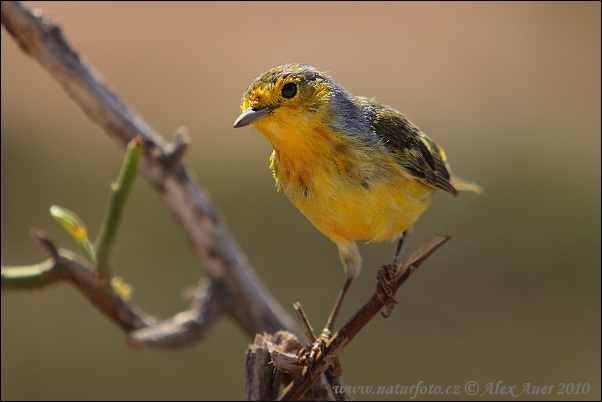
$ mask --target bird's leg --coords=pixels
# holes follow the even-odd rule
[[[313,343],[306,359],[306,366],[311,367],[320,352],[324,353],[324,349],[328,340],[332,337],[334,324],[339,313],[342,305],[350,287],[354,280],[359,274],[361,267],[361,256],[355,242],[345,239],[336,239],[341,241],[336,242],[341,260],[345,271],[345,279],[334,306],[328,319],[327,323],[320,336]],[[334,365],[340,366],[340,362]],[[341,371],[339,367],[336,371]]]
[[[306,366],[311,367],[314,363],[320,351],[324,355],[324,348],[326,343],[331,337],[334,324],[349,288],[355,277],[346,276],[344,283],[329,317],[327,323],[320,336],[320,337],[314,340],[306,359]],[[333,362],[333,373],[341,372],[340,363],[337,358],[337,363]]]
[[[354,279],[359,275],[361,268],[361,256],[355,242],[350,240],[342,239],[341,241],[336,242],[341,260],[345,271],[345,279],[342,287],[326,325],[320,337],[322,339],[329,339],[332,335],[334,324],[347,293]]]
[[[401,256],[406,244],[409,237],[409,235],[408,231],[404,231],[398,240],[396,248],[396,250],[394,258],[393,263],[397,269],[397,267],[401,262]]]
[[[401,256],[409,236],[407,231],[404,231],[400,237],[397,243],[394,259],[392,264],[382,266],[377,275],[379,282],[377,286],[377,294],[380,300],[386,306],[386,313],[382,312],[381,313],[385,318],[389,317],[397,301],[395,301],[393,293],[390,287],[389,283],[395,279],[397,268],[401,262]],[[385,296],[383,300],[383,296]]]
[[[322,338],[328,339],[331,337],[334,324],[344,300],[351,285],[355,277],[347,276],[346,275],[344,283],[341,289],[334,306],[329,317],[326,325],[321,335]]]

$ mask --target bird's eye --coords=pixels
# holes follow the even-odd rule
[[[296,95],[297,91],[297,86],[293,83],[286,83],[282,88],[282,96],[287,99],[291,99],[292,98]]]

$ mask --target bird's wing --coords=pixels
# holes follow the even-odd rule
[[[365,110],[371,119],[373,129],[383,143],[395,156],[396,161],[407,172],[417,179],[428,185],[445,191],[455,196],[459,195],[458,191],[452,184],[451,172],[447,163],[444,151],[406,118],[403,114],[387,106],[379,104],[371,100],[362,100],[371,104]]]

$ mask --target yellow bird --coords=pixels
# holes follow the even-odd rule
[[[305,64],[288,64],[271,69],[256,79],[244,94],[241,105],[242,113],[234,123],[235,128],[251,125],[266,137],[273,149],[270,166],[278,191],[282,193],[325,235],[336,244],[345,272],[345,281],[323,333],[326,337],[330,336],[336,317],[350,285],[360,272],[361,258],[355,240],[373,242],[399,240],[394,261],[398,265],[406,235],[430,204],[436,189],[440,189],[457,197],[459,189],[480,192],[480,186],[452,176],[444,151],[401,113],[372,99],[352,95],[327,74]]]

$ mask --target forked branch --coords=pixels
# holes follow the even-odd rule
[[[69,251],[59,247],[42,231],[35,231],[34,236],[51,255],[48,260],[31,267],[2,267],[2,290],[18,290],[39,288],[60,281],[70,281],[92,302],[128,334],[127,343],[133,348],[151,348],[170,349],[190,346],[205,338],[217,320],[226,313],[250,339],[261,333],[273,334],[280,330],[287,331],[304,344],[308,344],[294,321],[275,300],[259,280],[243,253],[236,244],[204,191],[192,180],[192,176],[181,160],[189,140],[184,130],[179,129],[173,143],[167,143],[108,86],[94,69],[70,46],[58,25],[39,11],[32,12],[18,2],[1,2],[1,23],[23,50],[39,62],[65,90],[91,120],[98,124],[123,148],[138,135],[144,143],[143,154],[137,170],[153,187],[182,231],[196,259],[205,269],[207,277],[194,292],[194,300],[189,309],[160,322],[124,300],[108,286],[99,286],[98,267]],[[322,376],[343,349],[384,305],[376,293],[329,341],[310,366],[296,376],[280,396],[282,400],[300,399],[319,378],[314,395],[329,399],[345,399],[345,395],[333,395],[332,385],[339,383],[332,375]],[[426,243],[405,262],[390,286],[393,293],[428,256],[449,238],[438,236]],[[275,388],[265,388],[260,395],[275,395]],[[248,378],[261,378],[269,371],[261,370]],[[269,346],[271,342],[261,341],[262,348]],[[251,394],[258,389],[249,386]],[[279,381],[276,375],[270,381]],[[265,363],[261,356],[257,361]]]
[[[58,25],[38,10],[32,12],[18,2],[1,2],[1,23],[24,51],[39,62],[65,90],[91,120],[98,124],[123,148],[136,136],[141,136],[144,143],[144,152],[138,167],[139,173],[148,180],[160,197],[184,234],[197,261],[205,268],[209,283],[209,289],[219,288],[222,305],[218,313],[229,315],[251,339],[258,333],[285,330],[301,335],[295,323],[261,283],[243,253],[232,239],[219,215],[207,196],[191,178],[192,176],[181,160],[188,138],[180,131],[172,144],[168,144],[107,85],[96,71],[71,47]],[[179,314],[159,325],[129,334],[129,344],[134,347],[158,347],[163,348],[188,346],[192,344],[181,340],[198,341],[204,330],[195,336],[194,332],[207,327],[192,325],[200,319]],[[182,338],[173,336],[174,325],[182,331],[190,331],[190,336]],[[207,294],[203,286],[197,293]],[[3,289],[7,278],[3,277]],[[218,312],[208,309],[214,314]]]

